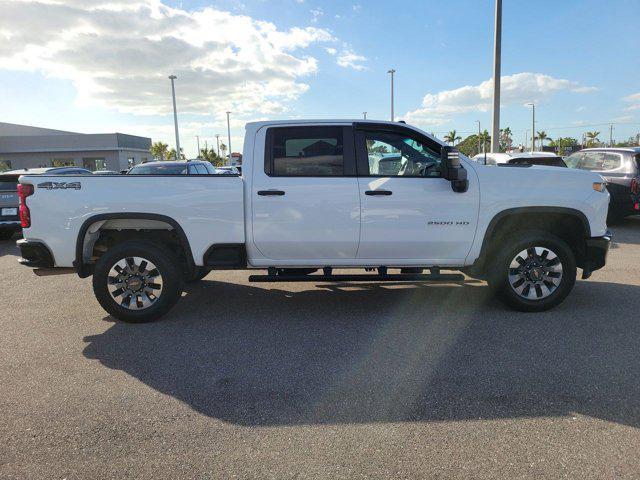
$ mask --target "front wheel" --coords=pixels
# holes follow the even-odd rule
[[[569,246],[561,239],[546,232],[530,231],[519,235],[508,243],[494,255],[488,280],[490,286],[498,297],[508,305],[516,310],[528,312],[538,312],[548,310],[560,304],[572,290],[576,279],[576,263],[574,255]]]
[[[125,322],[138,323],[153,321],[165,314],[176,304],[182,293],[184,279],[178,261],[170,251],[163,247],[150,242],[133,240],[121,243],[111,248],[97,261],[93,277],[93,286],[95,295],[101,306],[113,316]]]

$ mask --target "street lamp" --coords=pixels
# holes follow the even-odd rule
[[[532,108],[532,141],[531,152],[535,152],[535,104],[532,102],[527,104],[527,106],[531,106]]]
[[[230,110],[226,112],[227,117],[228,137],[228,145],[229,153],[228,155],[229,165],[231,165],[231,155],[232,151],[231,146],[230,124]]]
[[[481,129],[481,125],[479,120],[477,120],[474,122],[478,124],[478,132],[477,143],[477,147],[478,155],[480,152],[480,143]]]
[[[197,157],[195,158],[200,158],[201,153],[200,150],[200,146],[199,135],[196,135],[197,143]]]
[[[220,134],[215,134],[217,145],[217,155],[219,158],[220,154],[220,147],[219,140]]]
[[[493,117],[492,122],[491,153],[498,153],[500,145],[500,92],[501,70],[501,44],[502,10],[502,0],[496,0],[495,7],[495,20],[494,43],[493,93]]]
[[[170,75],[169,78],[171,82],[172,96],[173,105],[174,121],[175,134],[176,148],[176,160],[180,160],[180,150],[179,135],[177,113],[174,80],[178,77],[174,75]]]
[[[391,81],[390,85],[391,87],[391,120],[393,123],[394,119],[394,79],[395,69],[390,69],[387,73],[391,74],[390,75]]]
[[[367,117],[367,112],[365,112],[367,111],[363,112],[363,119],[366,119]]]

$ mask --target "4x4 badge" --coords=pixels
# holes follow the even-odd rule
[[[37,184],[37,188],[43,188],[48,190],[59,189],[73,189],[77,190],[81,189],[81,182],[44,182]]]

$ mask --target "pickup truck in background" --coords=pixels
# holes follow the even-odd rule
[[[264,269],[267,273],[249,276],[251,281],[419,280],[462,279],[461,273],[442,274],[442,270],[460,271],[472,277],[487,280],[490,288],[511,307],[523,311],[542,311],[560,304],[574,287],[578,267],[585,278],[604,265],[611,238],[606,225],[609,196],[603,178],[593,172],[537,166],[501,167],[479,165],[426,133],[405,123],[343,120],[302,121],[298,120],[247,123],[244,146],[243,176],[219,175],[21,176],[19,182],[20,209],[24,239],[19,241],[23,264],[37,269],[73,268],[82,278],[92,275],[95,296],[106,311],[124,321],[139,322],[157,319],[177,303],[185,282],[196,280],[214,269]],[[335,275],[337,269],[362,269],[376,274]]]

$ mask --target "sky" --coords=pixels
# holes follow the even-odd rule
[[[175,146],[169,74],[175,74],[181,145],[188,158],[196,156],[196,134],[211,147],[218,133],[226,144],[226,110],[231,112],[231,143],[233,151],[241,151],[246,121],[295,118],[357,118],[390,119],[389,68],[395,69],[395,119],[403,119],[441,138],[452,128],[462,137],[491,126],[494,0],[353,0],[188,0],[0,0],[0,121],[89,133],[120,132],[141,135]],[[501,126],[512,128],[515,144],[522,143],[531,127],[531,110],[526,103],[536,103],[536,130],[545,130],[549,137],[566,136],[581,138],[584,131],[601,131],[600,139],[609,141],[609,124],[614,124],[613,139],[624,140],[640,131],[640,0],[503,0],[502,91]]]

